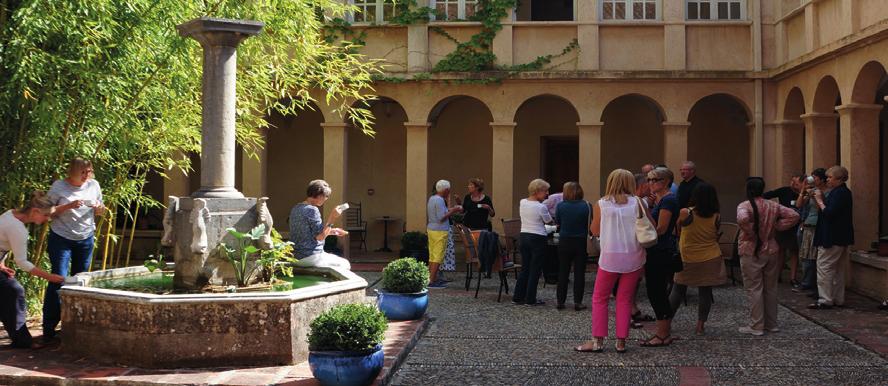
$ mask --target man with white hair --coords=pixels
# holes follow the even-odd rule
[[[678,187],[677,197],[680,208],[687,208],[688,206],[691,195],[694,189],[699,183],[703,182],[703,180],[696,176],[696,165],[691,161],[685,161],[680,168],[680,174],[682,178],[682,181]]]
[[[427,229],[429,249],[429,263],[430,281],[429,288],[446,288],[446,283],[437,279],[439,265],[443,262],[450,231],[449,217],[454,214],[462,211],[462,207],[458,205],[448,209],[446,199],[449,195],[451,190],[450,182],[446,180],[439,180],[435,185],[436,194],[432,195],[429,199],[427,205],[427,216],[428,218]]]

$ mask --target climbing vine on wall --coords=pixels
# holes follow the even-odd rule
[[[519,0],[479,0],[476,7],[476,13],[467,21],[476,21],[481,23],[481,30],[466,41],[460,41],[448,33],[444,28],[430,25],[429,29],[453,42],[457,47],[434,66],[432,73],[451,72],[499,72],[500,74],[478,78],[471,78],[452,81],[454,83],[486,83],[497,82],[518,72],[541,70],[556,58],[564,56],[579,48],[578,42],[575,38],[560,53],[541,56],[528,63],[506,66],[496,66],[496,57],[493,51],[493,42],[496,36],[503,28],[502,21],[508,14],[509,10],[518,6]],[[445,15],[432,8],[418,6],[416,0],[396,0],[395,16],[388,20],[389,25],[408,25],[428,23],[434,14],[436,19],[444,19]],[[354,33],[349,23],[341,19],[335,19],[330,22],[329,30],[331,39],[338,38],[346,44],[350,44],[356,47],[365,44],[366,32]],[[400,83],[412,80],[418,81],[431,78],[429,73],[415,74],[410,78],[380,75],[373,76],[375,81]]]

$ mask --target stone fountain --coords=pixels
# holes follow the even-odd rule
[[[332,281],[290,291],[212,294],[190,293],[163,295],[99,288],[90,284],[104,280],[138,277],[151,274],[145,266],[81,273],[68,279],[62,289],[62,346],[64,351],[106,362],[144,367],[212,367],[238,365],[266,365],[295,364],[307,359],[308,349],[306,338],[309,323],[321,312],[338,304],[364,302],[367,282],[349,271],[329,268],[297,269],[297,275],[322,276]],[[225,230],[231,226],[244,233],[258,224],[265,224],[267,231],[259,246],[270,246],[271,216],[267,208],[267,198],[248,198],[235,189],[235,92],[237,47],[243,40],[261,32],[262,22],[201,17],[177,26],[180,35],[198,40],[203,49],[201,188],[189,197],[170,197],[164,219],[163,245],[172,248],[175,262],[174,288],[191,292],[207,284],[234,284],[233,266],[217,252],[220,242],[232,241]]]

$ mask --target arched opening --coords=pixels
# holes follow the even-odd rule
[[[539,95],[526,100],[518,109],[515,116],[516,125],[514,143],[514,196],[516,202],[512,203],[516,214],[520,198],[526,197],[528,183],[534,178],[542,178],[551,184],[550,193],[560,193],[565,182],[579,180],[579,141],[577,123],[580,117],[574,106],[564,98],[553,95]]]
[[[779,152],[778,159],[779,159],[778,166],[782,166],[782,170],[777,170],[780,177],[780,181],[787,181],[791,178],[792,174],[796,174],[805,170],[805,135],[804,124],[801,120],[801,116],[805,114],[804,96],[798,87],[794,87],[789,93],[784,106],[783,123],[779,134],[778,142],[780,145],[777,150]]]
[[[428,120],[431,124],[428,140],[428,156],[429,164],[427,185],[431,191],[436,181],[443,179],[450,181],[452,185],[452,195],[456,200],[454,204],[461,203],[462,198],[466,193],[466,186],[470,178],[481,178],[485,183],[487,189],[486,194],[492,196],[492,156],[491,152],[493,136],[490,124],[493,120],[491,112],[485,103],[473,97],[459,95],[446,98],[437,103],[431,112]],[[499,203],[494,202],[494,208]]]
[[[811,122],[806,123],[810,128],[806,127],[807,134],[810,138],[806,137],[807,144],[812,146],[806,146],[806,152],[811,152],[806,157],[809,161],[808,169],[827,167],[839,163],[841,159],[840,124],[836,107],[842,104],[842,100],[837,82],[832,76],[825,76],[818,84],[814,96]]]
[[[345,196],[346,201],[360,203],[363,220],[367,222],[366,242],[368,251],[383,247],[384,236],[388,236],[388,247],[394,250],[400,249],[400,231],[406,216],[406,133],[403,123],[407,121],[407,115],[404,109],[397,101],[383,97],[369,102],[369,109],[374,117],[373,128],[377,134],[373,137],[363,134],[361,130],[352,127],[348,128],[347,153],[347,184]],[[385,233],[385,222],[376,220],[385,216],[393,217],[400,220],[388,223],[388,229]],[[352,239],[353,246],[358,244]]]
[[[750,139],[749,116],[745,107],[733,96],[722,94],[715,94],[703,98],[696,102],[690,111],[688,119],[691,125],[688,130],[688,158],[696,163],[698,175],[718,190],[721,207],[721,216],[726,221],[735,221],[737,204],[745,199],[745,178],[748,174],[750,162]]]
[[[267,119],[270,125],[267,131],[266,141],[267,165],[266,163],[267,191],[269,199],[269,207],[276,229],[283,232],[288,230],[287,218],[292,207],[297,203],[305,199],[305,188],[311,180],[323,178],[323,129],[321,125],[324,121],[323,114],[312,104],[313,108],[300,111],[295,115],[284,116],[274,111]]]
[[[866,176],[878,176],[878,208],[878,236],[888,233],[888,130],[888,111],[885,107],[888,103],[888,74],[881,63],[873,61],[863,66],[855,81],[851,99],[853,103],[862,104],[875,104],[883,107],[878,111],[877,122],[873,122],[875,127],[853,127],[852,136],[872,136],[869,130],[878,129],[878,141],[862,141],[867,145],[871,144],[878,149],[861,149],[863,150],[878,151],[878,170],[851,170],[852,182],[859,184],[868,180]],[[863,242],[870,242],[873,235],[867,235]],[[855,175],[863,178],[854,180]],[[857,191],[857,187],[852,185],[852,189]],[[853,144],[862,142],[852,140]],[[855,206],[861,205],[855,202]]]
[[[637,173],[641,166],[648,163],[660,164],[664,162],[664,135],[662,124],[666,119],[665,115],[659,105],[652,99],[642,95],[633,94],[619,97],[611,101],[604,109],[601,120],[604,124],[601,136],[601,192],[605,191],[606,179],[611,171],[618,168],[623,168]]]

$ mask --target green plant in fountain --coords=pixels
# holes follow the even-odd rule
[[[426,290],[429,282],[429,271],[426,265],[413,258],[408,257],[399,259],[392,262],[385,267],[382,273],[382,286],[386,291],[394,293],[407,293],[409,294],[422,292]]]
[[[153,254],[147,257],[149,258],[144,261],[143,265],[152,273],[159,268],[162,268],[164,265],[164,254],[159,254],[156,259]]]
[[[295,262],[296,260],[289,254],[292,250],[292,243],[288,241],[284,242],[276,231],[272,229],[272,244],[270,249],[261,249],[256,245],[266,232],[266,227],[263,223],[246,232],[239,232],[233,228],[226,229],[229,235],[234,238],[237,244],[232,247],[223,242],[219,244],[219,249],[222,255],[231,263],[234,268],[237,284],[242,287],[248,285],[258,277],[266,281],[272,281],[274,274],[274,270],[278,263]],[[292,268],[284,264],[280,264],[285,275],[292,276]]]

